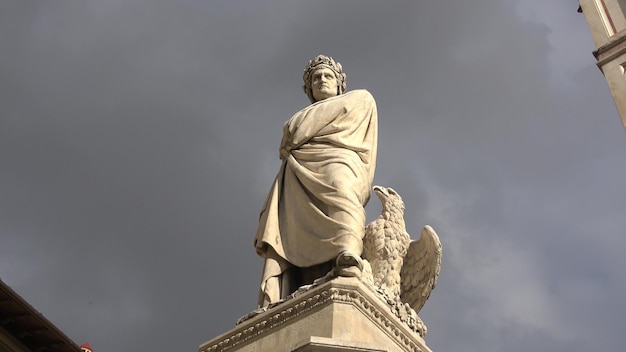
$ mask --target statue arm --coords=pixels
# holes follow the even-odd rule
[[[283,136],[279,150],[281,159],[286,159],[292,149],[293,150],[304,144],[317,135],[320,130],[334,119],[337,114],[328,110],[329,100],[324,102],[312,105],[300,111],[284,124],[283,129]]]
[[[285,159],[291,150],[296,149],[322,133],[332,133],[346,125],[339,123],[343,116],[348,116],[350,111],[356,106],[368,102],[364,105],[372,105],[374,101],[369,92],[362,90],[356,90],[337,97],[329,98],[323,101],[313,104],[297,113],[283,125],[283,136],[279,150],[281,159]]]

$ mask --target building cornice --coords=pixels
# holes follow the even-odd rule
[[[623,30],[615,35],[615,39],[593,51],[593,54],[597,61],[597,64],[600,68],[605,65],[605,64],[626,53],[626,30]]]
[[[31,351],[60,352],[80,352],[79,346],[75,343],[53,324],[25,300],[0,279],[0,326],[4,332],[9,333],[16,340]]]

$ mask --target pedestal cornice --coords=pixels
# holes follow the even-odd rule
[[[245,351],[264,351],[264,346],[268,347],[280,340],[280,345],[266,350],[279,351],[295,351],[312,338],[321,339],[341,340],[345,350],[364,350],[430,352],[423,339],[395,316],[388,305],[376,296],[374,292],[357,278],[337,278],[296,294],[290,299],[237,325],[234,329],[201,345],[199,352]],[[347,341],[352,341],[355,349],[351,349]],[[302,336],[305,332],[311,336]]]

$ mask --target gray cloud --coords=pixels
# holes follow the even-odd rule
[[[591,40],[582,17],[569,1],[512,3],[507,1],[402,3],[316,1],[308,3],[234,1],[216,2],[117,1],[93,2],[69,1],[1,3],[0,8],[0,151],[0,277],[77,342],[89,341],[96,351],[189,350],[232,327],[236,319],[254,309],[261,266],[252,246],[258,212],[279,165],[277,148],[283,122],[308,102],[300,90],[302,69],[310,57],[325,52],[342,62],[348,74],[348,89],[367,87],[377,99],[380,120],[379,155],[376,183],[395,187],[407,202],[409,232],[416,236],[426,222],[437,228],[445,247],[441,282],[422,312],[432,350],[472,350],[491,351],[620,349],[626,279],[622,273],[626,201],[621,188],[626,175],[626,139],[601,73],[594,66]],[[375,217],[380,208],[375,199],[368,207],[368,218]]]

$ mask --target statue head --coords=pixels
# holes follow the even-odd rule
[[[319,100],[314,95],[315,91],[312,86],[314,79],[324,79],[324,73],[332,72],[334,75],[334,83],[336,83],[336,94],[332,94],[332,96],[343,94],[346,89],[346,75],[342,70],[342,65],[331,57],[324,55],[317,55],[314,59],[310,60],[304,71],[303,77],[304,83],[303,89],[305,93],[309,98],[312,103],[329,97],[327,93],[325,97],[321,97],[321,93],[317,93]]]

